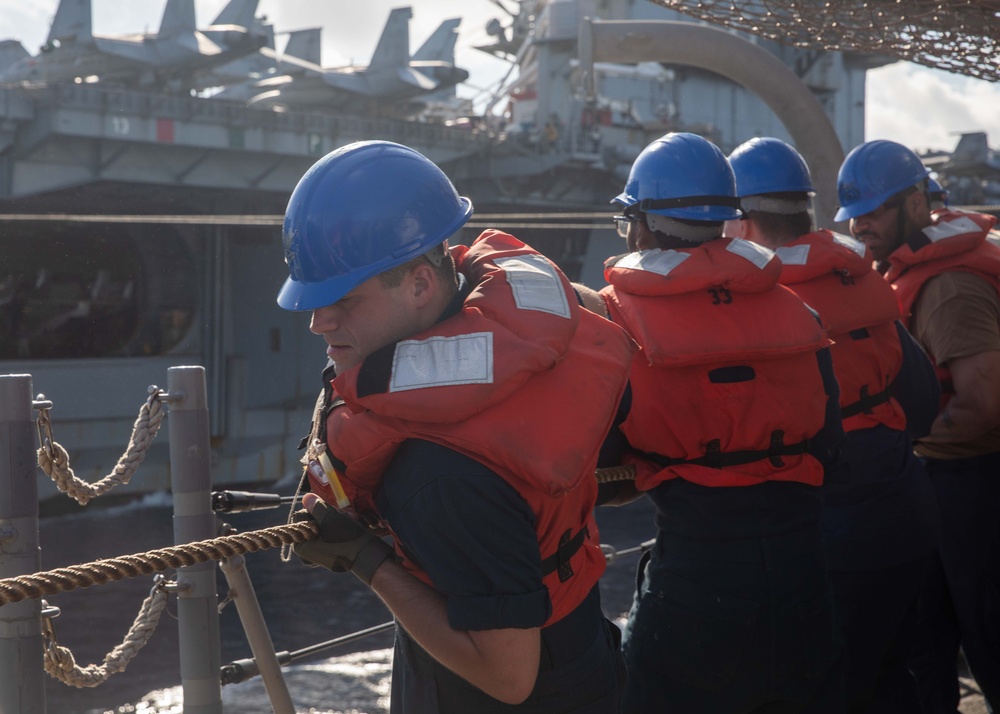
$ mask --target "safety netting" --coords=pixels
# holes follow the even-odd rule
[[[935,68],[990,81],[1000,81],[1000,0],[975,1],[965,0],[786,0],[782,2],[767,0],[653,0],[656,4],[702,20],[802,48],[884,54]]]

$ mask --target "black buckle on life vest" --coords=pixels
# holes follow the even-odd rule
[[[768,457],[772,465],[776,467],[784,466],[784,462],[781,457],[783,453],[784,446],[783,442],[784,430],[774,430],[771,435],[770,443],[770,447],[768,451]]]
[[[888,388],[874,395],[870,395],[868,391],[868,386],[865,385],[861,387],[859,400],[841,408],[841,417],[844,419],[863,413],[868,415],[872,414],[875,407],[890,401],[891,397]]]
[[[590,532],[586,526],[573,537],[571,528],[567,530],[561,535],[556,553],[542,560],[542,573],[543,577],[558,570],[559,582],[565,582],[574,575],[570,561],[583,544]]]
[[[706,443],[706,452],[703,458],[704,465],[712,468],[719,469],[723,468],[724,463],[723,456],[721,449],[721,439],[713,439]]]
[[[670,458],[651,452],[644,452],[645,457],[664,468],[686,464],[699,465],[717,469],[742,465],[767,459],[776,467],[784,466],[783,456],[801,455],[808,451],[810,444],[809,438],[794,444],[784,445],[784,430],[774,430],[771,435],[768,449],[725,452],[721,450],[721,441],[715,438],[706,443],[706,451],[703,456],[693,459]]]

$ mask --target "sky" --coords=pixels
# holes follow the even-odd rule
[[[323,63],[326,67],[368,61],[391,8],[408,4],[414,9],[410,27],[411,51],[416,49],[444,19],[462,16],[456,55],[457,64],[471,71],[471,78],[459,91],[460,96],[482,99],[509,70],[506,63],[473,48],[491,41],[484,28],[491,18],[500,18],[506,25],[508,17],[498,5],[514,8],[514,0],[362,0],[260,0],[258,14],[266,14],[276,28],[279,52],[284,41],[281,32],[323,26]],[[866,96],[866,139],[892,139],[918,150],[952,150],[963,132],[986,131],[992,146],[1000,146],[1000,85],[902,62],[868,72]],[[0,0],[0,39],[18,39],[33,55],[45,40],[58,0]],[[101,35],[156,31],[166,0],[93,0],[93,31]],[[228,0],[196,0],[198,26],[208,25]]]

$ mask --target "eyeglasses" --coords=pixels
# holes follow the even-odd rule
[[[628,237],[629,228],[632,223],[641,219],[637,216],[617,215],[612,217],[612,219],[615,224],[616,230],[619,237],[624,238]]]

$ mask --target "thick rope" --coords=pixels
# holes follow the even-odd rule
[[[166,570],[183,567],[275,547],[283,543],[298,543],[315,538],[318,533],[318,527],[314,520],[305,521],[175,546],[157,550],[111,558],[49,571],[0,579],[0,606],[27,599],[36,599],[49,595]]]
[[[165,609],[168,597],[167,593],[162,587],[154,587],[143,603],[137,616],[122,642],[104,657],[103,664],[91,664],[84,667],[77,665],[71,650],[57,643],[54,631],[50,624],[43,630],[46,641],[44,656],[44,669],[51,676],[67,685],[79,688],[99,686],[114,674],[122,672],[148,641],[158,625],[160,617]]]
[[[126,451],[119,460],[111,473],[98,482],[92,484],[77,477],[70,466],[68,454],[64,447],[53,440],[42,443],[37,453],[38,466],[56,483],[58,488],[82,505],[86,505],[90,500],[107,492],[121,484],[127,484],[143,460],[160,427],[164,414],[159,390],[155,390],[143,405],[133,426],[133,431]],[[48,414],[44,411],[38,418],[48,424]]]
[[[598,483],[606,483],[619,481],[634,480],[636,475],[634,466],[629,465],[627,466],[619,466],[600,468],[596,469],[596,478]]]

